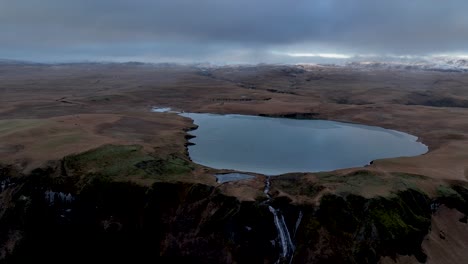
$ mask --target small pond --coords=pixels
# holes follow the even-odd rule
[[[215,175],[218,183],[223,183],[227,182],[236,181],[250,179],[256,178],[254,176],[246,174],[238,173],[228,173],[226,174],[217,174]]]

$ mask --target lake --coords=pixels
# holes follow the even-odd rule
[[[418,138],[410,134],[378,127],[321,120],[302,120],[240,115],[226,115],[191,113],[181,113],[180,115],[193,119],[198,128],[190,133],[196,137],[189,141],[195,144],[188,147],[189,154],[193,162],[206,166],[218,169],[227,169],[271,175],[277,175],[292,172],[310,172],[327,171],[344,168],[363,166],[376,159],[420,155],[428,152],[428,147],[417,141]]]

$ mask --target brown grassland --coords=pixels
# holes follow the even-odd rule
[[[192,126],[191,121],[173,114],[150,112],[152,106],[166,106],[183,111],[216,113],[263,114],[309,114],[312,118],[334,120],[379,126],[399,130],[418,136],[430,149],[429,153],[418,157],[378,160],[365,169],[383,172],[401,172],[424,175],[433,178],[466,181],[468,176],[468,79],[468,74],[454,72],[381,70],[367,71],[343,67],[323,66],[255,66],[208,68],[167,65],[152,66],[135,64],[72,64],[68,65],[0,65],[0,159],[6,163],[14,163],[25,169],[37,167],[47,161],[91,149],[104,144],[139,144],[144,146],[146,151],[156,150],[163,155],[184,151],[185,131]]]
[[[25,173],[71,154],[77,154],[105,145],[141,145],[143,154],[137,154],[136,160],[145,161],[148,154],[161,159],[188,160],[186,131],[195,128],[191,120],[172,113],[152,113],[152,107],[170,107],[178,111],[229,114],[299,116],[379,126],[412,134],[429,147],[429,152],[420,156],[377,160],[367,167],[343,169],[331,172],[290,174],[272,180],[271,195],[288,197],[293,203],[317,203],[322,193],[333,192],[356,193],[367,198],[409,188],[419,189],[432,196],[444,190],[439,186],[452,183],[464,183],[468,181],[468,73],[406,70],[366,70],[332,66],[283,66],[279,65],[233,66],[206,68],[200,66],[127,64],[83,64],[58,65],[0,64],[0,163],[14,165]],[[432,219],[433,230],[422,243],[431,263],[448,263],[446,250],[462,255],[453,255],[455,260],[466,259],[462,245],[466,245],[468,230],[459,220],[461,212],[443,207]],[[217,187],[224,193],[242,200],[254,200],[263,194],[264,176],[260,175],[254,180],[217,184],[214,175],[218,170],[193,164],[193,170],[180,176],[176,173],[167,179],[142,177],[129,180],[148,185],[156,181],[170,180],[202,183]],[[443,241],[438,237],[441,229],[453,240]],[[400,257],[400,263],[415,263],[414,257]],[[393,263],[392,259],[383,258],[382,263]],[[319,183],[326,188],[314,188]]]

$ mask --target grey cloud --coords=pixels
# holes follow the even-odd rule
[[[359,54],[400,54],[419,55],[452,52],[467,52],[468,34],[468,2],[461,0],[442,1],[432,0],[394,0],[390,1],[352,0],[347,1],[335,0],[240,0],[234,1],[220,0],[58,0],[0,0],[0,57],[70,58],[77,58],[148,57],[186,61],[223,60],[243,59],[260,62],[272,60],[267,51],[327,52]],[[281,55],[273,59],[285,60]]]

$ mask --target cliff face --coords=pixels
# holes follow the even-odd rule
[[[274,263],[278,261],[286,263],[377,263],[385,258],[391,262],[398,260],[399,256],[410,256],[415,263],[428,261],[427,250],[431,250],[431,245],[423,244],[424,238],[431,233],[431,222],[444,223],[444,214],[433,217],[442,203],[463,215],[467,214],[468,190],[460,185],[442,188],[437,198],[431,198],[419,191],[407,189],[385,197],[366,198],[356,194],[329,194],[322,196],[319,204],[295,202],[284,196],[274,195],[269,199],[260,196],[257,201],[246,202],[224,194],[218,188],[204,184],[180,182],[157,182],[148,187],[125,181],[116,181],[80,170],[71,170],[72,165],[62,162],[46,169],[36,169],[29,175],[21,175],[10,167],[3,167],[0,176],[1,188],[0,229],[0,257],[4,263],[23,263],[49,261],[91,260],[116,261],[124,259],[166,262],[178,259],[192,263]],[[466,226],[466,216],[458,221]],[[285,243],[289,249],[285,254]]]
[[[60,185],[54,177],[56,171],[50,170],[35,170],[33,174],[19,179],[2,193],[2,201],[9,200],[9,205],[3,208],[0,224],[1,229],[2,259],[8,263],[24,263],[40,261],[64,261],[81,259],[86,260],[98,258],[104,260],[118,260],[125,258],[147,260],[160,260],[179,258],[189,262],[212,263],[247,262],[274,262],[279,252],[271,243],[277,236],[268,207],[260,202],[240,202],[236,198],[223,195],[214,187],[200,184],[182,183],[156,183],[149,187],[144,187],[128,182],[116,182],[96,179],[88,183],[76,194],[66,184]]]
[[[295,258],[298,263],[377,263],[382,256],[413,255],[421,262],[426,262],[426,256],[420,247],[424,237],[429,231],[431,215],[429,198],[423,194],[413,190],[408,190],[399,193],[390,198],[380,198],[367,199],[360,196],[350,195],[345,197],[333,195],[327,195],[322,198],[319,208],[304,215],[304,222],[300,229],[297,238],[298,247]]]

